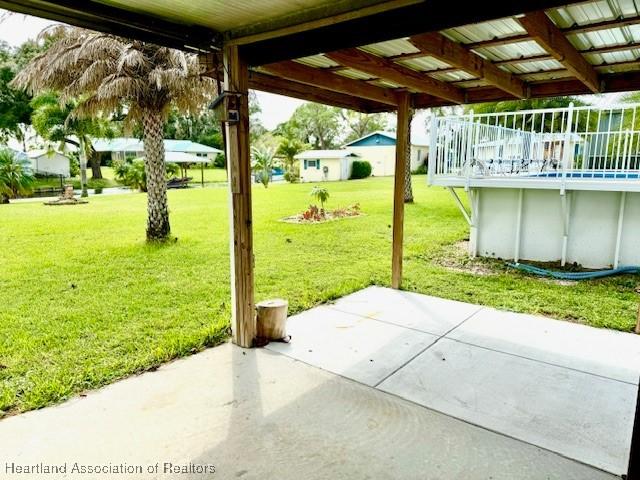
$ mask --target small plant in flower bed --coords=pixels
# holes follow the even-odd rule
[[[315,223],[336,220],[342,218],[353,217],[361,215],[360,205],[356,203],[347,207],[341,207],[328,211],[315,205],[309,205],[308,209],[297,215],[289,217],[283,219],[283,221],[291,223]]]

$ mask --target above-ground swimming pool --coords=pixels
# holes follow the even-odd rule
[[[607,268],[640,264],[640,115],[639,104],[601,109],[587,107],[523,111],[433,118],[429,166],[429,184],[448,187],[470,226],[470,254],[517,261],[576,263],[588,268]],[[468,208],[460,199],[460,187],[469,197]]]

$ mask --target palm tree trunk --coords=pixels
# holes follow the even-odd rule
[[[405,167],[404,190],[404,203],[413,203],[414,199],[412,190],[411,167],[411,122],[413,118],[414,111],[410,108],[408,121],[409,125],[407,139],[407,150],[405,156]]]
[[[148,241],[166,240],[170,234],[170,228],[167,198],[166,175],[166,169],[164,159],[165,155],[163,139],[163,117],[159,111],[147,110],[143,113],[143,138],[145,157],[145,168],[148,202],[147,237]]]
[[[79,155],[80,170],[81,182],[81,197],[88,197],[87,184],[87,172],[86,149],[86,145],[85,141],[81,138],[80,140]]]

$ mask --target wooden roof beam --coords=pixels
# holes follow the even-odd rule
[[[567,68],[571,73],[588,87],[593,93],[597,93],[601,91],[600,83],[597,72],[568,40],[562,32],[551,20],[544,11],[538,11],[529,13],[518,19],[521,24],[530,36],[550,54]]]
[[[352,79],[316,68],[310,67],[291,60],[264,65],[262,69],[271,74],[282,78],[332,91],[378,102],[386,105],[397,106],[397,99],[396,94],[393,90],[371,85],[361,81]]]
[[[500,69],[490,61],[470,51],[460,44],[449,39],[440,33],[436,32],[430,32],[410,37],[410,42],[417,48],[433,57],[460,69],[478,78],[482,78],[488,83],[519,98],[525,98],[527,94],[527,88],[525,83],[510,73]]]
[[[395,106],[355,97],[351,95],[336,92],[305,84],[254,71],[249,71],[249,88],[253,90],[257,90],[315,102],[323,104],[357,111],[365,113],[383,112],[394,110]]]
[[[393,82],[413,90],[448,100],[452,102],[461,104],[465,102],[465,96],[464,91],[452,85],[411,69],[379,56],[353,48],[328,53],[324,53],[327,57],[340,64],[369,74],[378,78]]]

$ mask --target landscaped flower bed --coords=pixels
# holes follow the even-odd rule
[[[319,208],[315,205],[310,205],[308,209],[296,215],[285,217],[282,221],[289,223],[318,223],[336,220],[343,218],[349,218],[363,215],[359,205],[357,203],[350,206],[327,211],[323,208]]]

